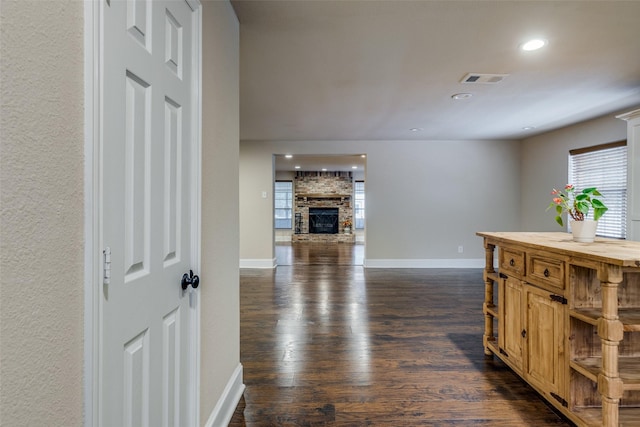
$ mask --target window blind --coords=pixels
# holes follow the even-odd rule
[[[292,181],[275,181],[274,202],[274,206],[275,228],[280,229],[292,229],[292,204],[293,186]]]
[[[364,181],[356,181],[355,184],[355,209],[354,207],[355,227],[357,229],[363,229],[365,220],[365,185]]]
[[[616,142],[590,148],[570,151],[569,160],[569,183],[573,184],[578,191],[591,187],[597,187],[598,191],[603,194],[602,202],[610,209],[598,220],[597,236],[626,239],[627,184],[627,152],[626,141]],[[593,218],[593,211],[590,211],[589,218]]]

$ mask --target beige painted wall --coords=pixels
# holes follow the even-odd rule
[[[620,118],[625,120],[627,124],[628,172],[628,186],[627,201],[628,205],[627,218],[627,239],[640,241],[640,108],[637,108],[624,113]]]
[[[596,119],[584,122],[530,138],[522,141],[521,163],[522,167],[521,176],[521,207],[522,217],[521,228],[525,231],[565,231],[553,220],[554,214],[550,211],[545,211],[551,200],[550,191],[568,183],[568,154],[570,149],[587,147],[609,142],[619,141],[627,138],[627,123],[614,117],[618,114],[611,114]]]
[[[240,201],[241,211],[240,234],[240,259],[268,259],[273,257],[272,194],[266,199],[261,198],[261,190],[270,187],[273,177],[272,155],[285,153],[300,154],[367,154],[366,181],[366,205],[367,213],[365,258],[369,260],[394,260],[485,259],[481,241],[474,233],[479,230],[517,230],[519,224],[520,156],[520,144],[516,141],[372,141],[285,142],[242,141],[240,149]],[[457,253],[458,246],[463,246],[464,253]]]
[[[272,153],[262,151],[260,145],[249,145],[240,143],[240,161],[239,165],[240,181],[240,259],[251,259],[274,260],[274,254],[273,203],[274,161]],[[262,197],[263,192],[267,192],[267,198]]]
[[[10,426],[79,426],[83,424],[83,236],[84,218],[83,25],[83,1],[3,1],[0,10],[0,103],[0,359],[0,424]],[[205,1],[203,13],[203,215],[202,287],[201,420],[204,424],[239,362],[238,243],[238,23],[229,2]]]
[[[463,259],[483,256],[473,234],[476,230],[560,231],[547,207],[550,201],[550,189],[566,184],[568,172],[568,150],[627,139],[627,123],[614,117],[632,108],[516,142],[467,141],[383,142],[275,142],[241,141],[241,179],[248,184],[241,188],[241,205],[252,206],[241,218],[241,259],[246,258],[250,247],[252,258],[272,257],[270,204],[256,202],[256,190],[270,179],[270,155],[290,152],[296,154],[336,154],[367,153],[367,242],[365,258],[370,259],[403,259],[414,258],[437,259],[454,259],[462,255],[455,253],[458,245],[464,245]],[[640,185],[629,189],[638,194]],[[430,219],[431,223],[424,224],[423,219]],[[416,202],[408,203],[412,196]]]
[[[203,136],[202,229],[201,308],[201,400],[200,419],[203,426],[220,397],[228,381],[240,362],[239,337],[239,245],[238,241],[239,217],[238,202],[239,108],[239,26],[234,11],[227,1],[203,1]]]
[[[83,130],[83,3],[78,1],[50,2],[46,1],[2,0],[0,11],[0,183],[0,424],[7,426],[80,426],[83,420],[83,160],[84,139]]]

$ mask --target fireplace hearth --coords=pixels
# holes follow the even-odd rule
[[[338,220],[339,220],[339,208],[309,208],[309,233],[314,234],[336,234],[339,230]]]

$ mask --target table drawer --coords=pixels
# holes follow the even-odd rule
[[[510,273],[514,274],[519,277],[523,277],[525,274],[525,257],[524,252],[516,249],[508,248],[500,248],[499,257],[499,266],[500,270],[506,273]]]
[[[548,285],[561,289],[565,289],[565,262],[561,260],[544,257],[539,255],[532,254],[528,255],[527,276],[527,281],[535,284]]]

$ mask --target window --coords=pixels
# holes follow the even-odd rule
[[[355,193],[354,216],[355,229],[364,229],[365,215],[365,194],[364,181],[355,181]]]
[[[293,186],[292,181],[276,181],[275,184],[274,199],[275,221],[275,228],[280,229],[292,229],[292,198]]]
[[[569,162],[569,183],[573,184],[579,190],[590,187],[597,187],[598,191],[603,194],[603,201],[609,209],[598,221],[597,235],[601,236],[619,238],[626,238],[627,182],[627,152],[626,141],[618,142],[570,151]]]

